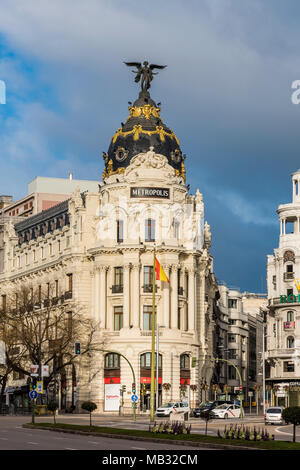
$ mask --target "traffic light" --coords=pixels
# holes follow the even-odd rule
[[[31,390],[36,391],[37,387],[37,381],[36,377],[34,377],[32,378],[31,387],[30,386]]]
[[[80,342],[75,342],[74,348],[75,352],[75,355],[80,355],[81,353],[81,346]]]
[[[132,383],[132,393],[135,394],[136,392],[136,388],[135,383]]]
[[[122,388],[123,393],[127,392],[126,391],[126,385],[123,385]]]

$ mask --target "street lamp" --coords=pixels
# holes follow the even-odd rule
[[[165,326],[163,325],[159,325],[157,321],[156,343],[156,383],[156,410],[159,406],[159,328],[165,328]]]

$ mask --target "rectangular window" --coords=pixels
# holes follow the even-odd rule
[[[114,307],[114,330],[116,331],[120,331],[120,330],[123,326],[123,306],[116,306],[118,307]]]
[[[236,351],[235,349],[229,349],[228,351],[228,355],[229,359],[236,359],[237,356]]]
[[[232,308],[236,309],[237,307],[237,299],[228,299],[228,308]]]
[[[236,370],[233,366],[229,365],[228,370],[228,375],[230,380],[235,380],[236,378]]]
[[[123,231],[124,225],[123,220],[117,220],[117,241],[118,243],[122,243],[124,239],[123,234],[124,236]]]
[[[122,293],[123,291],[123,267],[115,267],[114,270],[114,283],[112,287],[112,293]]]
[[[152,306],[150,305],[151,306],[145,305],[147,306],[143,306],[143,330],[147,331],[152,330]]]
[[[292,362],[286,361],[284,362],[283,363],[283,371],[286,372],[294,372],[294,363]]]
[[[289,295],[293,295],[293,289],[287,289],[287,298]]]
[[[232,342],[230,343],[235,342],[236,342],[236,335],[229,334],[228,337],[228,342]]]
[[[114,284],[118,286],[123,286],[123,267],[115,267],[114,270]]]
[[[144,266],[144,278],[143,280],[144,286],[152,286],[153,284],[153,266]]]
[[[155,220],[153,219],[146,219],[145,222],[145,241],[152,242],[156,241],[155,240]]]
[[[69,274],[67,274],[68,280],[68,291],[71,292],[72,292],[73,288],[73,278],[71,273]]]

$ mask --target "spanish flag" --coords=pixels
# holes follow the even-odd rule
[[[169,280],[166,275],[163,269],[158,261],[156,257],[155,258],[155,264],[156,280],[159,280],[169,282]]]

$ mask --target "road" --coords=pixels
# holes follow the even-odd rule
[[[123,450],[140,451],[151,450],[162,451],[175,450],[179,451],[200,450],[200,447],[172,445],[138,441],[90,436],[86,436],[62,433],[56,433],[49,431],[23,428],[22,425],[31,421],[31,416],[0,416],[0,450],[107,450]],[[138,416],[135,423],[131,417],[105,416],[94,415],[92,424],[106,426],[145,430],[149,427],[149,418],[144,416]],[[265,427],[271,433],[275,435],[275,439],[290,441],[292,440],[292,426],[264,426],[263,418],[258,416],[247,416],[242,421],[246,426],[261,428]],[[209,422],[208,427],[208,435],[217,435],[218,429],[222,431],[226,425],[233,424],[240,424],[241,420],[237,419],[228,420],[214,420]],[[76,424],[89,424],[89,415],[69,415],[65,414],[57,416],[57,422],[71,423]],[[189,423],[192,424],[192,432],[197,433],[204,434],[205,430],[205,424],[200,418],[190,418]],[[52,422],[53,417],[37,417],[35,422]],[[300,441],[300,426],[297,430],[297,441]],[[158,422],[163,419],[157,419]]]
[[[218,430],[223,431],[225,426],[226,425],[243,423],[246,426],[267,429],[269,433],[274,434],[276,439],[290,441],[292,440],[293,432],[291,425],[280,425],[282,426],[271,425],[265,426],[263,417],[254,415],[246,415],[243,420],[238,419],[215,419],[209,422],[208,427],[208,435],[216,435]],[[149,417],[143,416],[137,416],[136,422],[133,422],[132,417],[124,417],[101,415],[93,415],[93,424],[101,426],[121,427],[129,429],[133,429],[148,430],[149,424]],[[89,424],[89,419],[88,415],[79,414],[77,415],[69,415],[65,414],[57,416],[57,422],[61,421],[61,422],[77,424]],[[205,422],[199,418],[189,418],[189,422],[192,426],[192,433],[205,434]],[[50,422],[52,418],[48,417],[38,417],[37,420]],[[300,443],[300,425],[297,429],[297,439]],[[156,418],[157,422],[165,420],[162,418]],[[31,419],[27,418],[27,422]]]
[[[87,436],[53,432],[43,430],[22,428],[22,424],[30,422],[30,418],[22,416],[0,416],[0,450],[68,450],[72,451],[79,450],[103,450],[107,451],[111,450],[142,451],[148,450],[165,451],[174,450],[179,451],[202,450],[199,447],[172,445],[122,439],[107,438],[94,436]],[[74,423],[89,424],[86,416],[82,419],[80,416],[76,419],[65,419],[64,415],[62,420],[59,416],[56,422],[72,422]],[[37,418],[35,422],[44,421],[53,420],[48,417],[46,418]]]

